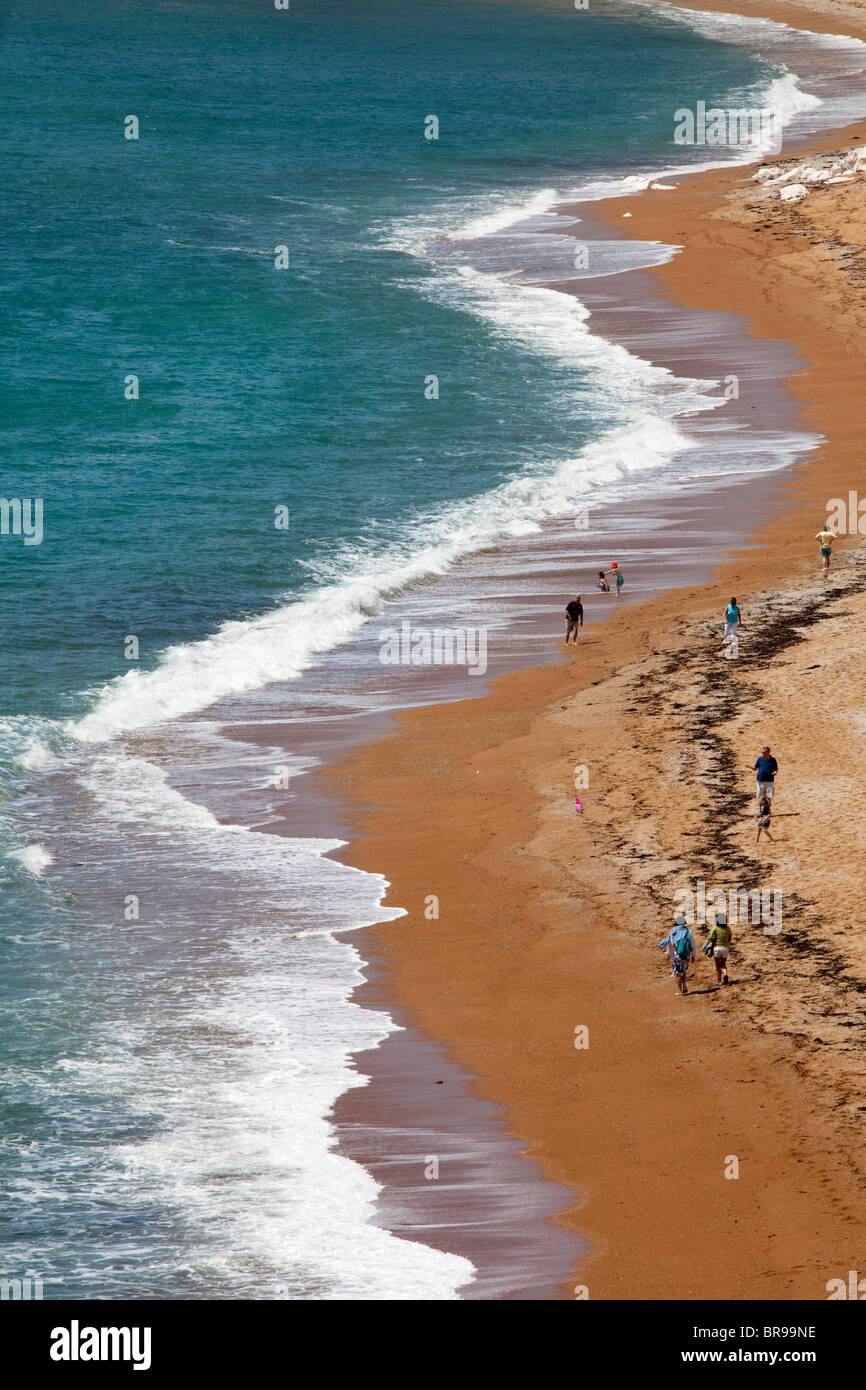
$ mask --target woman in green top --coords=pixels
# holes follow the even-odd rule
[[[716,972],[716,987],[729,984],[727,969],[727,962],[729,951],[732,945],[732,933],[725,917],[719,916],[710,934],[709,941],[713,948],[713,955]]]

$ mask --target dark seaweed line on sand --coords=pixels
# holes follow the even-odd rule
[[[770,888],[771,866],[742,848],[742,825],[753,804],[753,796],[743,789],[742,749],[736,746],[740,736],[723,732],[735,728],[737,717],[760,701],[760,693],[747,672],[765,673],[822,621],[848,616],[841,602],[866,590],[866,558],[853,557],[850,566],[816,595],[795,590],[762,596],[750,602],[748,640],[741,643],[738,661],[720,658],[717,624],[682,625],[679,631],[684,640],[673,657],[657,652],[653,663],[642,669],[630,686],[631,711],[682,729],[680,742],[693,765],[682,768],[683,784],[701,790],[692,807],[694,850],[687,865],[675,855],[666,856],[654,883],[642,883],[632,874],[634,886],[647,892],[658,908],[660,923],[670,922],[673,888],[701,878],[709,885],[725,884],[751,890]],[[811,982],[832,992],[815,1014],[832,1019],[835,1026],[850,1029],[865,1028],[860,997],[866,990],[865,983],[847,974],[845,957],[818,937],[821,918],[819,903],[785,892],[782,932],[777,936],[754,935],[749,937],[749,952],[771,953],[781,970],[789,953],[810,966]],[[639,868],[653,853],[617,836],[614,851],[626,870]],[[638,796],[638,808],[651,818],[651,807]],[[796,1032],[797,1042],[824,1040]]]

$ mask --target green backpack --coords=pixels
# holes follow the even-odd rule
[[[675,945],[675,954],[682,959],[690,957],[691,951],[690,934],[688,928],[685,928]]]

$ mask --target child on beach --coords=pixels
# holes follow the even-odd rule
[[[767,838],[772,842],[774,838],[770,832],[771,816],[771,802],[765,795],[761,800],[759,804],[757,823],[757,829],[756,844],[760,839],[762,832],[766,834]]]
[[[738,630],[742,620],[741,611],[734,595],[725,611],[725,623],[723,645],[737,638]]]
[[[596,586],[597,589],[603,592],[609,592],[609,585],[608,585],[603,571],[599,571]]]
[[[611,577],[615,583],[615,590],[617,599],[619,599],[624,582],[624,577],[619,568],[617,562],[611,562],[610,571],[611,569]]]
[[[688,965],[696,958],[695,944],[682,910],[678,910],[675,915],[675,923],[671,932],[659,945],[659,949],[665,949],[672,964],[671,973],[677,984],[677,992],[684,995],[688,993],[687,980]]]

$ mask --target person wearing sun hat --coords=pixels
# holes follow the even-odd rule
[[[668,936],[659,943],[659,948],[665,950],[672,964],[671,974],[676,981],[678,993],[688,994],[687,973],[689,964],[696,958],[696,953],[694,939],[686,921],[685,915],[682,909],[677,909],[674,918],[674,925]]]

